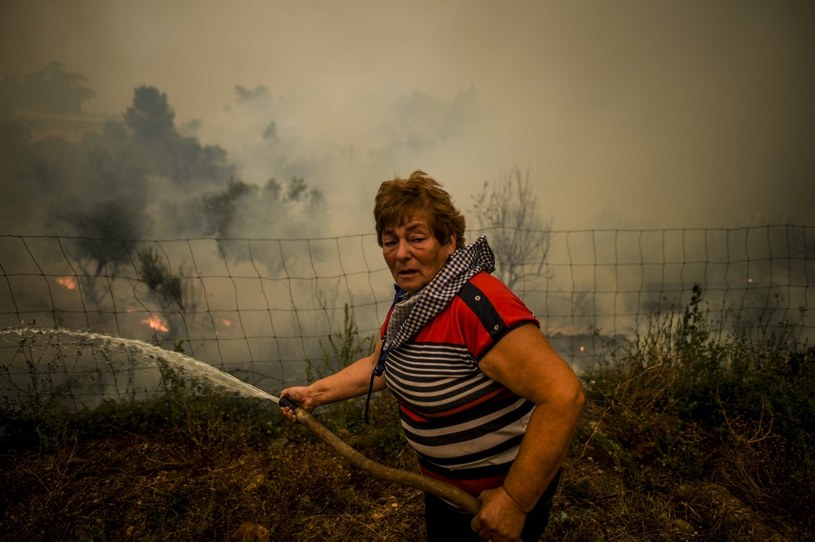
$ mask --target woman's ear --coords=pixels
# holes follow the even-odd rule
[[[452,255],[455,252],[457,244],[457,237],[455,233],[451,233],[450,236],[448,247],[447,252],[448,250],[448,256]]]

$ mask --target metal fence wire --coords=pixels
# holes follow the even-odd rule
[[[373,233],[309,239],[222,239],[116,240],[53,236],[0,236],[0,329],[70,329],[140,340],[170,350],[180,351],[264,389],[273,390],[304,380],[307,366],[337,363],[337,343],[351,331],[365,344],[371,345],[392,298],[392,281]],[[802,341],[812,342],[815,322],[807,309],[813,296],[815,228],[808,226],[772,225],[725,229],[586,230],[576,231],[482,231],[497,251],[500,274],[540,319],[542,331],[577,371],[607,358],[656,314],[681,313],[690,301],[694,284],[701,288],[708,317],[727,326],[749,325],[765,331],[775,326],[793,325]],[[4,333],[0,342],[0,362],[8,372],[11,364],[30,363],[21,352],[20,333]],[[507,240],[507,235],[537,238],[539,243],[515,261],[505,261],[495,240]]]

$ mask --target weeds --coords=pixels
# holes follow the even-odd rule
[[[588,402],[564,470],[545,540],[805,540],[815,538],[815,351],[800,342],[795,325],[785,322],[752,326],[711,321],[701,289],[695,287],[689,305],[677,313],[655,314],[615,361],[583,375]],[[148,400],[106,401],[89,410],[67,411],[54,395],[26,413],[3,406],[4,431],[0,441],[0,538],[11,540],[83,539],[340,540],[415,540],[423,537],[423,507],[420,492],[379,482],[348,466],[301,426],[282,423],[274,403],[238,398],[189,379],[161,363],[161,394]],[[353,446],[372,459],[404,469],[415,469],[415,459],[403,439],[394,400],[380,393],[371,401],[373,425],[363,425],[360,401],[318,411],[317,415]],[[344,366],[370,351],[371,344],[359,337],[352,313],[347,310],[343,328],[328,339],[321,366],[311,366],[311,379]]]
[[[786,322],[754,328],[741,324],[729,331],[724,322],[711,322],[705,307],[702,289],[695,285],[690,302],[681,315],[654,315],[645,332],[633,340],[618,364],[587,374],[587,391],[596,408],[602,408],[602,417],[587,435],[582,451],[619,470],[627,488],[653,501],[651,507],[682,485],[693,499],[709,500],[711,495],[730,495],[731,504],[699,514],[700,502],[694,501],[695,511],[682,518],[706,537],[751,540],[734,522],[749,511],[757,530],[766,534],[774,524],[787,533],[811,533],[815,527],[813,502],[815,483],[812,449],[815,442],[815,354],[798,340],[793,326]]]

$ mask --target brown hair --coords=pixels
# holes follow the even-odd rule
[[[449,193],[435,180],[423,172],[417,170],[412,173],[408,179],[397,178],[381,183],[375,199],[374,216],[378,243],[382,247],[382,236],[385,230],[409,219],[417,212],[426,214],[430,228],[438,241],[442,244],[448,244],[453,233],[456,237],[456,248],[462,248],[464,244],[465,218],[453,204]]]

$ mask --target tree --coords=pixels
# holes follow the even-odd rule
[[[0,111],[5,115],[11,112],[23,111],[32,112],[43,112],[72,115],[82,115],[82,105],[97,94],[85,85],[86,79],[81,74],[65,71],[65,65],[59,62],[51,61],[44,69],[27,74],[22,81],[12,76],[3,76],[0,80]]]
[[[196,137],[184,136],[175,128],[175,114],[165,93],[153,87],[141,86],[135,89],[132,103],[123,116],[124,122],[132,134],[131,151],[145,166],[151,173],[166,177],[177,183],[193,183],[225,180],[233,174],[234,166],[229,163],[226,151],[218,146],[203,146]]]
[[[97,309],[102,309],[102,304],[106,297],[113,297],[112,280],[119,275],[120,268],[131,264],[131,243],[141,237],[149,220],[142,209],[136,208],[122,200],[107,200],[95,204],[87,211],[76,212],[66,216],[65,221],[71,225],[77,236],[68,252],[74,256],[79,271],[77,275],[84,302]]]
[[[175,114],[169,104],[166,94],[153,87],[143,86],[135,88],[132,106],[128,108],[124,116],[125,123],[133,132],[136,137],[148,140],[163,138],[175,132],[174,118]]]
[[[264,188],[239,180],[231,179],[223,190],[205,194],[202,199],[206,234],[222,238],[251,234],[279,235],[286,229],[282,226],[290,225],[298,219],[324,210],[325,200],[321,190],[310,188],[303,178],[295,176],[287,183],[282,183],[273,178],[268,180]],[[275,226],[280,226],[279,230],[275,230]]]
[[[149,247],[136,252],[136,262],[139,280],[147,286],[152,297],[166,321],[162,321],[158,316],[150,312],[149,325],[155,330],[162,331],[168,339],[177,338],[181,327],[188,328],[188,319],[195,314],[197,306],[198,292],[191,281],[182,278],[183,272],[179,269],[179,274],[173,274],[167,261],[165,254],[163,258],[155,248]],[[163,326],[162,330],[158,325]]]
[[[220,237],[230,237],[233,233],[235,222],[239,219],[237,203],[243,197],[258,192],[258,187],[239,180],[230,179],[226,187],[223,191],[213,194],[207,194],[203,196],[203,205],[204,217],[206,225],[205,234]]]
[[[141,238],[149,223],[149,219],[141,208],[137,208],[125,201],[117,199],[95,203],[89,211],[73,214],[67,219],[73,226],[80,239],[77,256],[82,260],[97,265],[93,275],[98,276],[104,273],[114,275],[121,265],[130,263],[130,254],[128,243]]]
[[[153,293],[158,303],[165,312],[169,312],[174,309],[184,311],[187,307],[189,292],[185,292],[180,274],[174,275],[158,253],[158,252],[151,248],[137,251],[138,268],[140,280],[146,284],[151,293]]]
[[[545,223],[539,216],[537,202],[529,182],[529,173],[522,174],[519,168],[513,167],[502,181],[492,186],[485,182],[481,192],[473,196],[473,215],[479,230],[490,235],[490,244],[496,256],[496,274],[511,288],[531,277],[541,277],[549,251],[551,235],[551,219]]]

